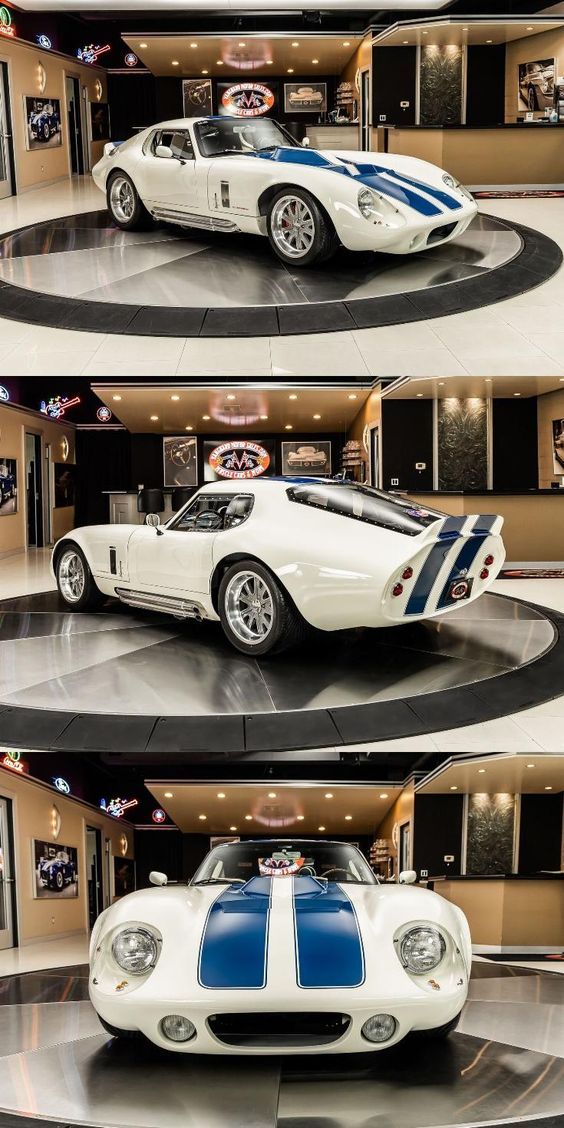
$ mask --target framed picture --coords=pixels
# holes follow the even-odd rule
[[[115,898],[120,898],[134,891],[136,887],[135,882],[135,864],[134,860],[117,856],[114,856],[114,894]]]
[[[560,476],[564,475],[564,419],[557,419],[552,421],[553,439],[553,470],[556,475]]]
[[[110,139],[110,131],[109,108],[107,103],[90,102],[90,119],[91,137],[93,141],[106,141]]]
[[[327,82],[309,84],[295,83],[284,83],[284,113],[307,112],[323,113],[327,111]]]
[[[274,474],[275,460],[275,440],[225,438],[221,440],[205,440],[204,445],[204,482],[224,480],[244,480]]]
[[[165,437],[163,441],[164,476],[164,486],[173,488],[178,486],[187,487],[197,485],[197,438],[184,435]]]
[[[54,502],[55,508],[72,507],[75,503],[76,468],[74,464],[65,463],[54,463]]]
[[[544,113],[546,109],[552,109],[554,102],[555,58],[551,58],[529,62],[521,63],[518,67],[518,110],[523,111]]]
[[[78,850],[74,847],[61,845],[57,842],[48,842],[33,840],[34,892],[34,899],[72,899],[78,897]]]
[[[331,442],[324,440],[312,440],[296,442],[282,442],[282,474],[286,476],[300,476],[305,473],[309,476],[329,476],[331,472]]]
[[[5,457],[0,454],[0,516],[11,515],[17,513],[18,501],[17,460]]]
[[[278,86],[277,81],[266,83],[248,80],[217,83],[217,111],[219,115],[246,119],[271,114],[277,114]]]
[[[212,83],[211,79],[184,79],[182,83],[183,105],[184,117],[190,117],[202,115],[211,116],[213,112],[212,93]]]
[[[62,145],[61,104],[59,99],[52,99],[45,96],[40,97],[24,96],[25,133],[26,145],[26,150],[33,150],[57,147]]]

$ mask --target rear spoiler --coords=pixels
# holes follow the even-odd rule
[[[504,520],[503,516],[482,514],[472,514],[457,516],[447,516],[434,522],[423,531],[420,537],[422,543],[430,543],[438,540],[451,541],[461,537],[479,536],[483,537],[500,535]]]

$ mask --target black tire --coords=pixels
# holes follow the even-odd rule
[[[219,587],[218,608],[223,630],[229,642],[240,652],[246,655],[257,657],[270,653],[280,653],[305,641],[311,629],[300,614],[287,593],[283,589],[270,571],[263,565],[251,559],[233,564],[224,574]],[[229,603],[236,598],[230,586],[237,576],[241,577],[245,574],[258,577],[258,585],[267,589],[272,607],[272,621],[267,634],[255,641],[247,641],[231,626]]]
[[[153,225],[153,219],[143,204],[132,180],[126,173],[117,169],[109,178],[106,192],[107,206],[114,223],[123,230],[145,230]],[[125,212],[121,213],[119,207],[115,201],[115,196],[118,191],[118,181],[121,185],[124,192],[126,189],[131,193],[132,205],[131,215],[127,216]]]
[[[413,1036],[418,1039],[431,1040],[444,1040],[456,1029],[462,1012],[459,1012],[453,1019],[439,1027],[430,1029],[412,1032]]]
[[[98,1014],[97,1016],[102,1026],[112,1037],[121,1039],[132,1040],[140,1040],[144,1038],[140,1031],[130,1030],[123,1030],[113,1026],[108,1023]]]
[[[267,230],[270,244],[275,254],[284,264],[294,267],[306,267],[319,264],[329,259],[336,252],[338,241],[333,225],[318,203],[314,196],[305,189],[289,187],[278,191],[270,204],[267,215]],[[286,253],[281,238],[276,233],[276,220],[282,201],[285,197],[302,203],[311,215],[314,229],[313,239],[306,253],[292,253],[290,247]]]
[[[75,611],[79,612],[96,609],[104,602],[106,598],[97,587],[83,552],[74,542],[70,541],[62,545],[57,557],[55,568],[58,590],[65,603]],[[70,551],[81,561],[84,573],[84,583],[82,593],[79,598],[73,599],[67,598],[63,589],[61,573],[64,566],[65,558]]]
[[[65,882],[64,881],[64,877],[61,871],[58,871],[55,877],[55,885],[58,891],[62,891],[64,887]]]

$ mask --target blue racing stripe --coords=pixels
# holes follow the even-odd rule
[[[299,987],[321,989],[358,987],[365,981],[364,955],[359,926],[354,905],[346,893],[334,882],[322,883],[306,876],[293,880],[293,899],[297,982]]]
[[[498,519],[498,515],[480,515],[473,527],[472,532],[476,534],[486,534],[490,533]]]
[[[211,906],[204,926],[199,953],[198,979],[201,986],[213,989],[260,989],[266,986],[269,920],[271,903],[272,879],[256,877],[251,879],[245,886],[232,886],[222,891]]]
[[[466,516],[461,516],[459,517],[453,516],[446,519],[439,535],[439,539],[453,539],[453,535],[460,535],[467,518]]]
[[[422,614],[425,610],[430,593],[450,549],[449,541],[456,539],[459,534],[452,532],[433,544],[420,572],[408,601],[405,614],[410,615]]]
[[[463,545],[454,562],[437,604],[437,608],[447,606],[449,602],[448,597],[450,587],[459,576],[466,573],[473,563],[489,532],[485,531],[484,533],[476,533],[465,540]]]

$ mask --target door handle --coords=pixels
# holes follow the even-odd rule
[[[4,883],[6,884],[11,883],[15,883],[15,879],[13,878],[0,878],[0,884]]]

